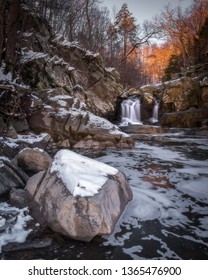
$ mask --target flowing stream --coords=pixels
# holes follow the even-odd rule
[[[165,142],[157,141],[157,137],[161,137],[161,135],[155,135],[155,141],[137,141],[134,149],[106,151],[101,154],[92,156],[100,161],[107,163],[117,168],[125,173],[133,190],[134,200],[130,202],[121,218],[117,224],[114,233],[109,236],[96,237],[89,243],[70,240],[66,238],[57,239],[51,247],[23,252],[6,254],[4,258],[19,258],[24,255],[26,259],[115,259],[208,259],[208,140],[204,138],[186,136],[179,134],[172,134],[168,135],[163,135]]]

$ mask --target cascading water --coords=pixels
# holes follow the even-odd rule
[[[135,101],[128,99],[126,100],[124,100],[121,105],[122,114],[121,125],[126,126],[130,124],[142,124],[141,119],[140,101],[138,98],[136,101]]]
[[[158,121],[158,116],[159,104],[156,100],[154,105],[152,119],[151,118],[152,122],[153,123],[159,122]]]

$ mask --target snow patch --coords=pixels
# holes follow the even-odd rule
[[[28,209],[26,208],[21,209],[14,207],[13,207],[6,203],[0,203],[0,254],[3,246],[9,243],[13,242],[24,243],[26,239],[29,234],[32,230],[30,229],[26,229],[26,222],[32,219],[32,217],[28,215]]]
[[[4,62],[2,65],[2,67],[0,67],[0,81],[2,81],[11,82],[12,80],[12,74],[13,73],[9,72],[6,74],[4,74],[5,66]]]
[[[108,180],[108,175],[115,175],[118,171],[118,170],[110,166],[78,154],[74,152],[67,150],[61,150],[55,155],[50,171],[51,173],[56,172],[58,176],[66,186],[69,191],[75,196],[88,197],[93,196],[99,192],[102,187]]]
[[[30,50],[31,51],[25,52],[24,53],[21,59],[21,63],[25,63],[29,61],[41,58],[44,58],[48,56],[49,55],[44,53],[38,52],[34,52]]]
[[[112,73],[112,72],[116,69],[111,67],[107,67],[105,68],[106,72]]]

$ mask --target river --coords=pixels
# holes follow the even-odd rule
[[[115,167],[126,174],[133,191],[134,199],[128,205],[124,213],[117,224],[113,233],[109,236],[96,237],[89,243],[81,242],[57,237],[50,247],[42,249],[36,249],[24,252],[24,259],[127,259],[208,259],[208,139],[200,137],[188,136],[178,133],[172,134],[155,136],[154,141],[137,140],[134,149],[106,151],[92,156],[98,160]],[[3,256],[7,258],[21,258],[23,252],[14,252]]]

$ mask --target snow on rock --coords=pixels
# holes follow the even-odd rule
[[[25,52],[24,52],[21,59],[21,63],[25,63],[29,61],[41,58],[49,57],[47,56],[49,55],[41,52],[34,52],[30,50],[31,51]]]
[[[1,68],[0,66],[0,81],[3,82],[1,81],[11,82],[12,80],[12,74],[13,73],[9,72],[6,74],[4,74],[5,66],[5,64],[3,64]]]
[[[51,173],[56,172],[58,176],[66,186],[69,191],[75,196],[79,196],[84,197],[92,196],[98,193],[101,189],[108,179],[108,175],[115,175],[118,171],[118,170],[103,163],[99,162],[95,162],[95,160],[80,155],[74,152],[67,150],[60,150],[56,155],[53,161],[50,171]]]
[[[71,143],[69,144],[74,144],[79,142],[88,136],[92,136],[94,141],[98,142],[101,141],[103,148],[109,147],[111,141],[111,147],[115,147],[124,148],[132,147],[134,143],[133,139],[128,135],[122,132],[117,126],[113,124],[101,117],[99,117],[89,112],[78,109],[72,108],[74,109],[58,108],[57,110],[39,111],[31,115],[28,119],[28,123],[30,127],[34,132],[38,133],[46,131],[53,137],[60,136],[58,137],[68,138]],[[102,140],[97,138],[102,135]],[[90,147],[93,148],[91,144]]]
[[[128,134],[122,132],[117,126],[113,124],[109,121],[101,117],[95,115],[89,112],[83,112],[83,114],[87,114],[89,118],[89,120],[86,125],[85,128],[87,130],[94,131],[92,130],[103,132],[109,132],[109,134],[114,135],[119,135],[122,137],[128,137],[129,139],[129,135],[126,135]],[[81,127],[80,128],[81,130]]]
[[[78,240],[89,241],[96,235],[109,234],[114,230],[115,225],[125,208],[127,204],[132,198],[132,192],[129,186],[125,175],[114,168],[94,160],[77,154],[71,151],[65,150],[61,150],[56,154],[52,163],[46,173],[41,172],[30,178],[25,188],[29,193],[31,197],[40,208],[41,214],[48,226],[53,230],[67,236]]]
[[[27,133],[29,134],[18,134],[16,139],[11,138],[7,137],[0,137],[0,143],[3,143],[3,145],[8,147],[14,150],[14,149],[18,149],[22,143],[23,146],[36,147],[44,148],[48,142],[51,138],[51,136],[47,133],[42,133],[38,135],[31,133]]]
[[[26,223],[32,219],[32,218],[28,213],[28,209],[26,208],[21,209],[14,207],[13,207],[6,203],[0,203],[0,254],[3,246],[9,243],[13,242],[24,243],[29,234],[32,230],[26,228]]]

